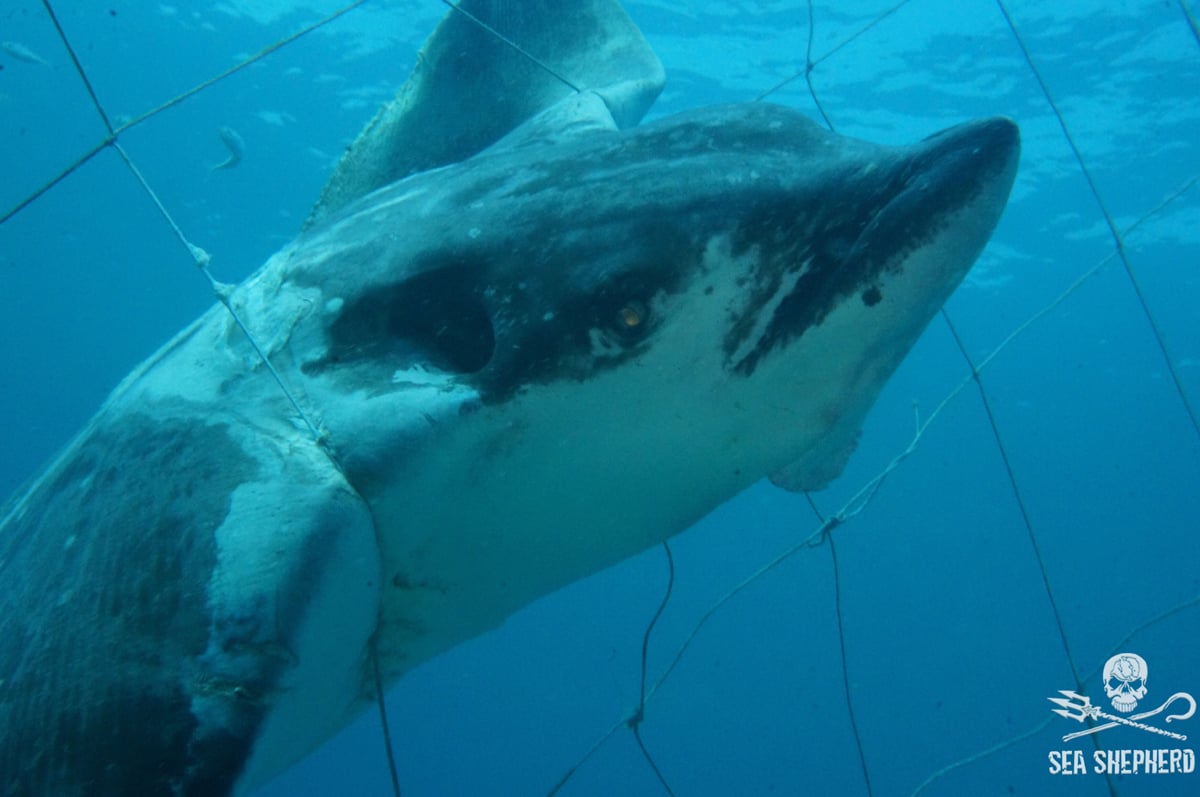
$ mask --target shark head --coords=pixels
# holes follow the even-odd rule
[[[336,457],[372,509],[384,549],[386,592],[382,643],[395,673],[502,619],[526,601],[666,539],[764,475],[793,490],[818,489],[839,473],[853,448],[863,418],[892,372],[970,268],[1000,217],[1014,178],[1019,149],[1017,128],[1005,118],[964,124],[907,147],[884,147],[832,134],[795,111],[764,103],[706,108],[621,132],[608,121],[600,98],[581,96],[464,162],[408,178],[375,191],[309,233],[279,259],[281,292],[301,292],[311,308],[292,334],[288,357],[313,406],[319,408]]]
[[[728,448],[710,467],[740,472],[748,482],[796,463],[809,463],[804,489],[818,488],[832,476],[827,453],[850,447],[865,412],[893,370],[970,268],[999,219],[1013,181],[1019,148],[1016,126],[1002,118],[960,125],[908,147],[887,147],[838,136],[788,108],[762,103],[706,108],[623,132],[594,125],[555,145],[500,145],[464,163],[416,176],[380,190],[298,244],[287,262],[287,282],[319,293],[302,348],[294,353],[301,371],[328,406],[397,404],[393,412],[350,411],[370,424],[370,436],[347,419],[347,462],[369,455],[363,437],[381,440],[376,456],[391,462],[404,444],[379,438],[376,415],[395,418],[399,442],[408,439],[406,413],[415,395],[452,395],[459,416],[554,400],[576,409],[581,423],[611,412],[634,438],[664,429],[670,418],[694,418],[666,448],[683,452],[694,435]]]

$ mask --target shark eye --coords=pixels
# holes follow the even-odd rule
[[[644,324],[647,318],[647,311],[645,306],[639,302],[628,302],[620,308],[617,314],[617,324],[619,329],[624,332],[633,332],[639,330]]]

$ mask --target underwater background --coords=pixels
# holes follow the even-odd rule
[[[1109,712],[1100,670],[1111,655],[1132,651],[1148,662],[1147,710],[1179,691],[1200,695],[1200,220],[1200,10],[1187,0],[814,2],[632,0],[624,4],[665,65],[669,84],[648,119],[705,104],[765,99],[826,117],[840,134],[904,144],[970,118],[1008,114],[1022,127],[1023,160],[1010,206],[990,246],[883,393],[844,476],[811,499],[823,518],[850,507],[828,544],[803,545],[823,523],[807,500],[761,482],[673,541],[675,589],[646,649],[649,682],[670,673],[648,700],[640,735],[674,794],[1200,795],[1200,773],[1100,775],[1090,771],[1094,750],[1200,747],[1200,716],[1157,726],[1189,737],[1181,741],[1123,726],[1065,743],[1061,737],[1085,726],[1051,714],[1048,698],[1076,688]],[[415,670],[389,692],[386,705],[404,795],[545,795],[578,764],[560,795],[667,794],[624,723],[638,704],[643,634],[667,587],[667,562],[658,548],[537,602],[495,630]],[[13,492],[71,439],[121,377],[213,302],[207,285],[121,159],[108,147],[0,226],[0,497]],[[421,43],[447,10],[436,0],[372,1],[121,134],[121,143],[187,236],[209,252],[218,279],[240,282],[295,234],[342,150],[406,78]],[[163,103],[341,7],[340,2],[59,2],[52,6],[114,126]],[[0,52],[0,216],[105,139],[106,131],[41,2],[7,0],[0,9],[0,39],[26,48]],[[259,795],[392,794],[377,714],[370,713]],[[232,127],[246,143],[238,168],[210,171],[228,155],[216,131]],[[1051,751],[1083,750],[1089,772],[1051,775]],[[851,499],[911,446],[909,454],[860,502]],[[1120,232],[1122,260],[1103,208]],[[1094,188],[1064,135],[1065,123]]]

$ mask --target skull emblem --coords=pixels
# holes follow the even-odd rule
[[[1147,692],[1148,668],[1145,660],[1140,655],[1129,653],[1121,653],[1111,657],[1106,663],[1103,672],[1106,696],[1111,698],[1112,706],[1118,711],[1124,713],[1132,712],[1136,708],[1138,700],[1142,699]]]

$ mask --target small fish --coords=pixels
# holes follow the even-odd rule
[[[210,171],[234,168],[242,161],[245,146],[242,137],[230,127],[222,126],[217,131],[221,140],[231,154],[226,160],[211,167]]]
[[[19,42],[9,41],[0,42],[0,49],[7,53],[17,60],[27,63],[49,66],[49,62],[44,59],[27,47]]]

